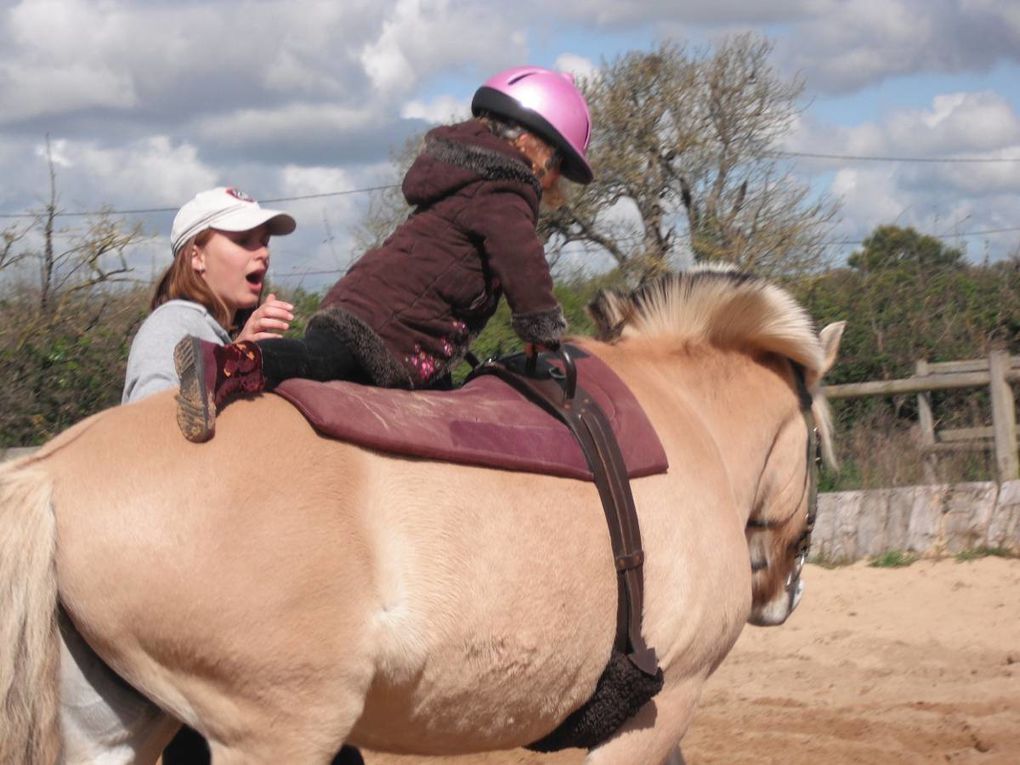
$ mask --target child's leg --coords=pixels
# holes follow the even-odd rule
[[[344,342],[331,333],[312,330],[308,331],[303,339],[277,338],[259,341],[258,345],[262,352],[262,369],[265,379],[265,387],[270,390],[286,379],[303,378],[321,381],[360,379],[362,375],[361,367]]]
[[[180,380],[177,417],[182,433],[191,441],[199,442],[207,440],[213,436],[217,411],[235,398],[273,388],[286,379],[299,377],[323,381],[338,379],[366,381],[362,368],[341,338],[327,330],[313,329],[302,339],[276,338],[262,341],[234,343],[222,346],[189,336],[181,340],[175,348],[175,366]]]

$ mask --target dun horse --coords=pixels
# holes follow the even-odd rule
[[[181,719],[208,736],[216,763],[327,763],[343,742],[396,753],[451,754],[517,747],[542,738],[590,696],[609,656],[615,630],[617,590],[608,535],[595,486],[584,481],[393,456],[321,438],[285,400],[271,394],[227,407],[209,444],[189,444],[176,431],[172,393],[92,416],[0,475],[0,763],[152,762]],[[665,280],[629,296],[604,295],[592,306],[604,339],[577,341],[627,382],[659,434],[669,461],[669,471],[631,481],[645,547],[643,631],[664,672],[664,688],[615,734],[588,754],[587,765],[644,765],[662,761],[686,732],[705,680],[733,646],[745,622],[779,624],[795,606],[812,488],[811,436],[804,409],[813,410],[824,448],[830,442],[824,403],[817,394],[820,379],[833,363],[843,325],[815,333],[807,314],[776,286],[731,272],[705,271]]]

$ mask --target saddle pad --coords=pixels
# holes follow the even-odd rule
[[[274,392],[293,404],[320,434],[387,453],[473,465],[594,480],[580,447],[566,426],[493,375],[481,375],[457,389],[446,391],[413,391],[379,388],[343,381],[319,382],[303,379],[286,380]],[[665,472],[668,464],[661,442],[636,399],[615,373],[595,356],[584,355],[576,359],[578,385],[587,391],[605,412],[619,443],[630,478]]]

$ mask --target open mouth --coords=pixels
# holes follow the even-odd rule
[[[247,274],[245,278],[250,285],[261,287],[264,281],[265,271],[256,271]]]

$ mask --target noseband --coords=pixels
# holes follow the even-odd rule
[[[800,408],[808,433],[806,459],[808,467],[807,472],[807,482],[808,510],[804,529],[796,541],[789,546],[789,552],[796,559],[785,584],[786,591],[791,594],[799,578],[810,549],[811,539],[817,514],[818,498],[818,480],[819,468],[822,460],[820,435],[812,409],[812,397],[806,383],[804,367],[794,362],[793,366]],[[758,519],[749,519],[746,526],[755,529],[769,529],[784,525],[789,519],[774,521]],[[755,562],[752,566],[752,572],[760,571],[769,566],[767,562]]]

